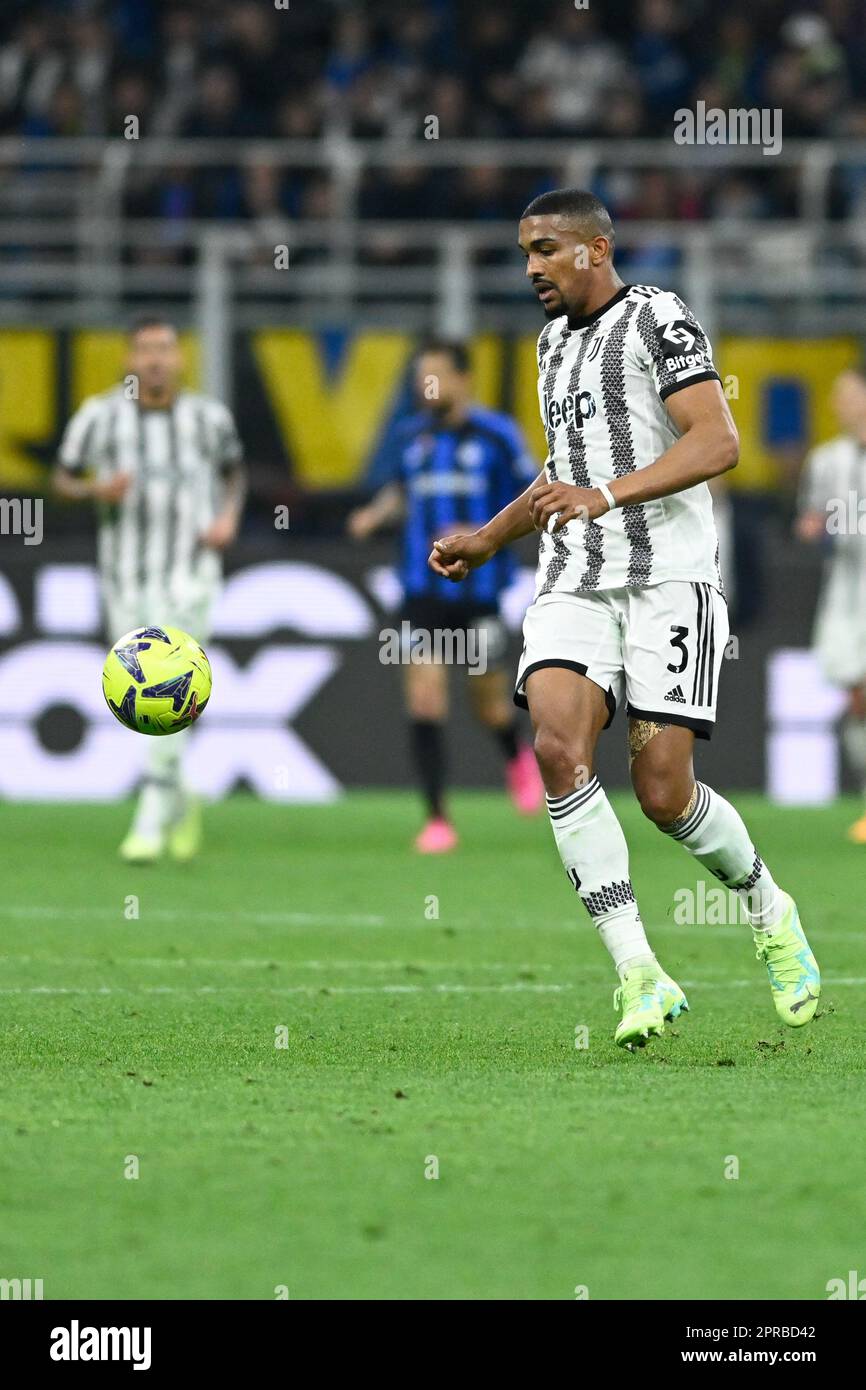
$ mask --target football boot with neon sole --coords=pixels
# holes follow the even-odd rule
[[[681,1013],[689,1012],[689,1006],[685,993],[677,983],[664,972],[660,971],[656,976],[657,994],[665,1021],[676,1019]]]
[[[770,933],[754,931],[757,959],[762,960],[767,969],[776,1013],[783,1022],[792,1027],[802,1026],[812,1019],[816,1011],[820,994],[820,975],[818,965],[800,924],[796,904],[788,894],[782,894],[788,904],[783,917]]]
[[[622,1018],[615,1032],[615,1043],[630,1050],[644,1046],[651,1037],[661,1035],[664,1031],[664,1015],[659,996],[659,969],[657,965],[642,965],[625,971],[613,997],[614,1009],[621,1009]]]
[[[125,862],[135,864],[144,864],[156,862],[162,855],[164,848],[164,842],[161,836],[145,836],[132,829],[120,845],[118,852],[120,856]]]

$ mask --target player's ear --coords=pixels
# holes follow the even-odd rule
[[[598,235],[588,243],[590,255],[591,265],[596,266],[602,264],[609,256],[611,252],[611,243],[609,239],[602,235]]]

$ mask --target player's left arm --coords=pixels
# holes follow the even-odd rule
[[[221,427],[219,453],[215,464],[219,471],[222,490],[221,507],[201,537],[202,543],[212,549],[224,550],[235,541],[239,530],[247,493],[247,475],[243,460],[243,448],[231,413],[226,410],[226,417]]]
[[[735,467],[739,457],[739,437],[719,381],[712,380],[697,383],[681,389],[667,398],[665,404],[669,415],[680,436],[670,448],[653,463],[614,481],[609,487],[618,506],[634,505],[664,497],[710,480]]]
[[[830,494],[828,471],[824,466],[826,454],[822,448],[809,453],[805,459],[801,476],[797,502],[797,514],[794,525],[795,534],[797,538],[808,543],[813,543],[826,538],[828,517],[827,502]]]

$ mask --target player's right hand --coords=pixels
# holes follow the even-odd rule
[[[466,578],[470,571],[488,561],[494,552],[490,545],[477,533],[458,534],[435,541],[432,552],[428,558],[428,565],[434,572],[455,582],[459,582]]]
[[[126,494],[131,484],[132,480],[130,473],[116,473],[109,480],[94,482],[93,487],[93,495],[97,500],[109,503],[121,502]]]

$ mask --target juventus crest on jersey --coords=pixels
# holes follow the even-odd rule
[[[172,610],[189,597],[190,586],[214,586],[221,570],[218,554],[202,546],[199,539],[221,507],[222,474],[241,462],[242,450],[230,410],[219,401],[188,391],[180,391],[170,409],[143,409],[119,387],[87,399],[67,425],[58,456],[61,464],[72,472],[91,471],[102,479],[121,472],[131,476],[131,485],[120,503],[100,508],[99,557],[104,587],[116,601],[159,605],[167,600]]]
[[[587,488],[612,481],[654,462],[680,437],[664,403],[676,391],[697,382],[719,379],[706,335],[689,309],[675,293],[650,286],[624,286],[604,307],[582,319],[557,318],[546,326],[538,339],[539,403],[548,446],[547,478]],[[709,489],[705,483],[651,502],[616,509],[589,523],[575,520],[553,535],[541,534],[536,595],[647,586],[670,580],[706,582],[722,591],[718,562],[718,547]]]

